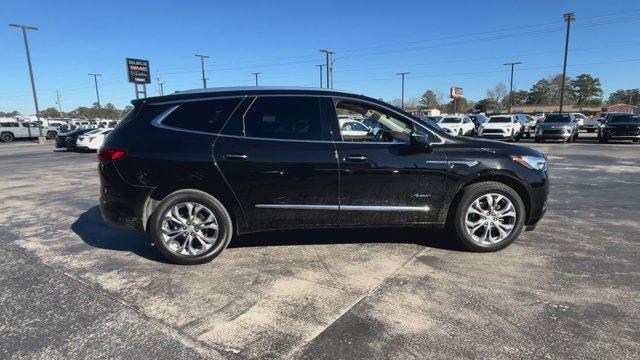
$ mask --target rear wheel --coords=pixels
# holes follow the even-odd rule
[[[514,241],[522,232],[524,225],[524,204],[517,192],[507,185],[496,182],[481,182],[466,187],[457,207],[453,221],[456,233],[461,243],[470,250],[481,252],[495,251],[506,247]]]
[[[14,140],[14,138],[13,134],[9,133],[4,133],[0,135],[0,139],[4,142],[10,142]]]
[[[164,199],[155,210],[150,220],[151,235],[158,249],[165,257],[178,264],[188,265],[207,263],[217,256],[226,248],[232,237],[232,223],[230,215],[222,204],[215,198],[203,192],[192,190],[176,192]]]
[[[56,138],[57,134],[56,132],[51,131],[47,133],[46,138],[48,140],[52,140]]]

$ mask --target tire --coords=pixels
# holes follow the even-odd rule
[[[603,137],[602,136],[599,140],[600,143],[604,143],[604,144],[608,143],[608,139],[607,139]]]
[[[535,137],[534,139],[535,143],[540,143],[544,141],[545,140],[538,138],[540,137]]]
[[[566,141],[568,143],[573,143],[574,141],[574,135],[573,135],[569,137],[568,137]]]
[[[0,135],[0,139],[4,142],[12,142],[14,139],[14,135],[11,133],[3,133]]]
[[[51,131],[47,133],[46,138],[48,140],[52,140],[56,138],[57,134],[56,132]]]
[[[524,220],[525,210],[523,201],[515,190],[505,184],[497,182],[481,182],[470,185],[464,188],[462,195],[455,211],[452,225],[461,244],[469,250],[476,252],[488,252],[500,250],[508,246],[517,239],[524,227]],[[494,243],[480,243],[471,236],[467,229],[465,223],[467,219],[467,211],[475,201],[483,196],[490,194],[502,196],[510,202],[515,213],[515,218],[508,219],[512,224],[511,232],[499,241]],[[497,224],[489,227],[491,230],[490,237],[495,228],[498,235]],[[500,200],[499,204],[503,204],[503,200]],[[480,228],[481,233],[485,228]]]
[[[229,243],[233,235],[233,227],[230,215],[220,201],[206,193],[195,190],[183,190],[172,194],[163,199],[154,211],[150,219],[149,226],[152,238],[159,251],[167,258],[176,264],[185,265],[203,264],[209,262],[221,253]],[[173,217],[182,221],[184,226],[170,220],[165,216],[177,206],[179,210],[178,215],[184,215],[188,210],[187,203],[202,205],[204,209],[199,210],[195,217],[207,218],[209,214],[214,216],[213,223],[217,225],[217,231],[211,228],[197,230],[196,224],[207,223],[198,221],[188,222],[185,216]],[[187,238],[196,233],[202,235],[216,234],[215,239],[207,250],[202,245],[206,243],[193,237],[195,247],[200,246],[201,253],[186,251]],[[168,236],[163,228],[165,224],[169,227],[175,227],[167,231],[172,232],[183,231],[173,240],[165,240],[165,236]],[[181,253],[179,247],[183,247],[188,254]]]
[[[461,128],[458,132],[458,136],[463,136],[463,132]]]

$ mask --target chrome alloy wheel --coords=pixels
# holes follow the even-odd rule
[[[472,240],[480,246],[488,246],[496,244],[506,239],[513,230],[516,223],[516,210],[512,203],[506,196],[495,193],[491,193],[482,195],[472,202],[467,211],[465,217],[465,227]]]
[[[181,255],[192,256],[198,256],[208,251],[216,242],[218,238],[218,222],[213,212],[203,205],[192,202],[184,202],[176,205],[171,208],[164,214],[162,222],[162,239],[171,250]]]

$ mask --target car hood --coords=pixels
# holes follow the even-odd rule
[[[483,123],[482,126],[486,129],[500,129],[512,126],[514,124],[510,123]]]
[[[604,125],[608,127],[627,126],[636,126],[640,127],[640,123],[636,122],[617,122],[613,123],[608,123]]]
[[[465,138],[459,140],[465,142],[468,146],[472,146],[496,153],[500,153],[508,155],[516,155],[539,156],[544,157],[545,155],[541,152],[535,149],[523,146],[516,145],[494,140],[477,138]]]
[[[571,123],[553,122],[545,122],[540,124],[538,124],[545,128],[554,128],[567,127],[571,127],[575,126],[575,125]]]

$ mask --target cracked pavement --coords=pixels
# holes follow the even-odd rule
[[[549,156],[552,180],[548,214],[535,231],[525,233],[511,247],[496,253],[478,254],[461,251],[444,232],[415,229],[343,229],[280,231],[236,237],[228,248],[210,264],[186,267],[167,264],[152,246],[147,235],[112,228],[102,221],[97,205],[99,193],[95,154],[54,151],[52,146],[26,143],[0,144],[0,343],[0,358],[267,358],[349,359],[382,358],[495,358],[632,359],[640,357],[640,190],[640,147],[629,144],[600,144],[584,138],[576,144],[522,144],[538,148]]]

